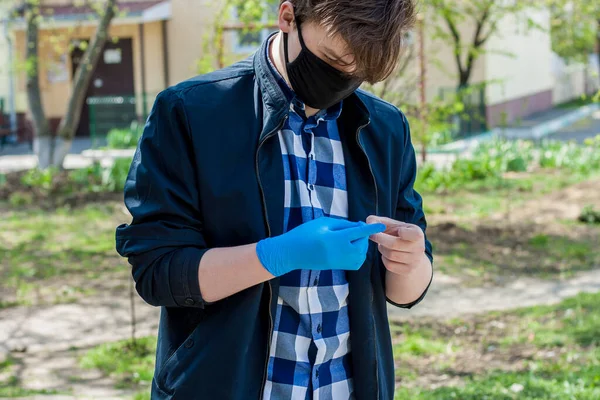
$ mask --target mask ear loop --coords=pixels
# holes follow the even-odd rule
[[[295,21],[301,46],[303,50],[306,50],[306,48],[302,33],[301,34],[300,24],[300,20],[296,15],[295,17]],[[283,34],[284,42],[284,48],[285,58],[286,64],[289,64],[288,39],[288,34],[284,32]]]

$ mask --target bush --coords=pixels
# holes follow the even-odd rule
[[[594,206],[590,205],[587,205],[583,210],[581,214],[578,219],[580,220],[578,221],[588,224],[600,224],[600,210],[595,210]]]
[[[538,163],[541,168],[563,168],[575,172],[583,174],[588,174],[593,171],[600,170],[600,134],[594,138],[586,140],[583,145],[579,145],[573,142],[567,143],[552,141],[547,141],[543,143],[539,151]]]
[[[494,185],[503,184],[502,175],[508,172],[525,172],[534,168],[555,168],[565,169],[575,173],[586,175],[595,171],[600,171],[600,135],[592,139],[588,139],[583,145],[553,141],[547,141],[538,146],[530,141],[514,141],[496,140],[480,144],[474,151],[472,158],[457,159],[448,170],[436,170],[433,165],[427,164],[421,167],[415,185],[418,190],[429,191],[451,190],[473,182],[482,182]]]
[[[123,191],[125,182],[127,177],[132,160],[131,158],[125,158],[121,159],[116,159],[113,165],[108,168],[102,167],[98,162],[89,167],[72,171],[69,176],[71,181],[87,191],[96,192],[118,192]]]
[[[113,129],[108,133],[107,137],[108,147],[112,149],[124,149],[135,148],[141,136],[142,130],[139,125],[135,120],[128,129]]]
[[[480,144],[474,153],[474,158],[487,160],[491,168],[501,173],[506,172],[524,172],[528,170],[534,161],[533,143],[528,141],[515,141],[496,140],[489,142]]]
[[[21,183],[25,186],[32,188],[39,188],[47,191],[52,189],[55,178],[58,174],[59,170],[55,168],[50,168],[42,170],[36,168],[29,171],[21,177]]]
[[[116,192],[123,191],[124,189],[125,182],[127,178],[130,166],[132,162],[132,158],[125,158],[121,159],[117,159],[113,165],[110,169],[105,170],[103,177],[103,185],[110,191]]]

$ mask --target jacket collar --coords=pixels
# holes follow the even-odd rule
[[[289,112],[291,99],[283,90],[279,84],[275,75],[269,65],[270,61],[267,57],[270,40],[276,33],[274,33],[262,43],[261,47],[254,55],[254,68],[259,90],[262,96],[263,108],[263,128],[260,136],[260,140],[275,130],[281,123],[288,112]],[[351,96],[344,100],[344,106],[340,118],[345,126],[351,127],[355,128],[359,126],[364,125],[369,122],[369,112],[363,102],[355,92]]]

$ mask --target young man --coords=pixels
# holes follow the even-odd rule
[[[409,309],[423,298],[432,278],[432,252],[424,233],[426,225],[420,196],[412,189],[417,167],[406,118],[397,108],[357,89],[363,81],[379,82],[392,72],[401,48],[401,39],[412,22],[414,10],[412,0],[296,0],[281,2],[278,19],[280,32],[270,37],[252,58],[220,71],[186,81],[159,94],[137,149],[126,185],[125,199],[134,221],[117,229],[117,249],[130,261],[137,291],[150,305],[162,306],[152,392],[152,399],[211,400],[286,399],[394,399],[394,365],[385,301]]]

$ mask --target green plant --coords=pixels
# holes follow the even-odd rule
[[[0,188],[7,184],[7,179],[5,174],[1,173],[0,174]]]
[[[13,207],[17,207],[29,205],[33,204],[34,200],[33,195],[30,193],[18,192],[13,192],[9,197],[9,202]]]
[[[494,140],[492,141],[483,143],[478,146],[474,153],[474,158],[480,158],[488,161],[493,169],[502,172],[526,172],[534,160],[533,147],[533,142],[517,140],[519,141]]]
[[[83,356],[80,362],[83,368],[96,368],[111,376],[115,377],[118,381],[118,386],[136,385],[151,382],[154,368],[154,363],[156,344],[156,337],[144,337],[137,339],[134,343],[130,340],[125,340],[117,342],[104,344],[91,349]]]
[[[90,166],[80,169],[74,170],[69,173],[69,179],[73,182],[79,185],[86,186],[90,186],[99,185],[102,183],[102,179],[103,169],[100,163],[96,162]]]
[[[596,210],[593,205],[589,205],[585,207],[584,208],[581,214],[578,219],[581,222],[588,224],[600,224],[600,210]]]
[[[45,190],[51,190],[53,185],[54,180],[59,171],[57,168],[53,167],[42,170],[37,168],[30,170],[22,176],[21,181],[22,184],[28,187],[34,187],[39,188]]]
[[[113,129],[108,133],[107,138],[108,147],[112,149],[122,149],[135,148],[141,136],[142,132],[137,121],[133,121],[130,127],[125,129]]]
[[[539,149],[538,163],[541,168],[564,168],[577,173],[588,174],[593,171],[600,170],[600,134],[594,138],[587,139],[582,146],[574,142],[566,143],[555,141],[547,141],[542,144]]]
[[[116,159],[112,167],[104,171],[103,178],[103,185],[108,191],[117,192],[124,190],[125,181],[126,181],[132,160],[131,158],[123,158],[121,159]]]

